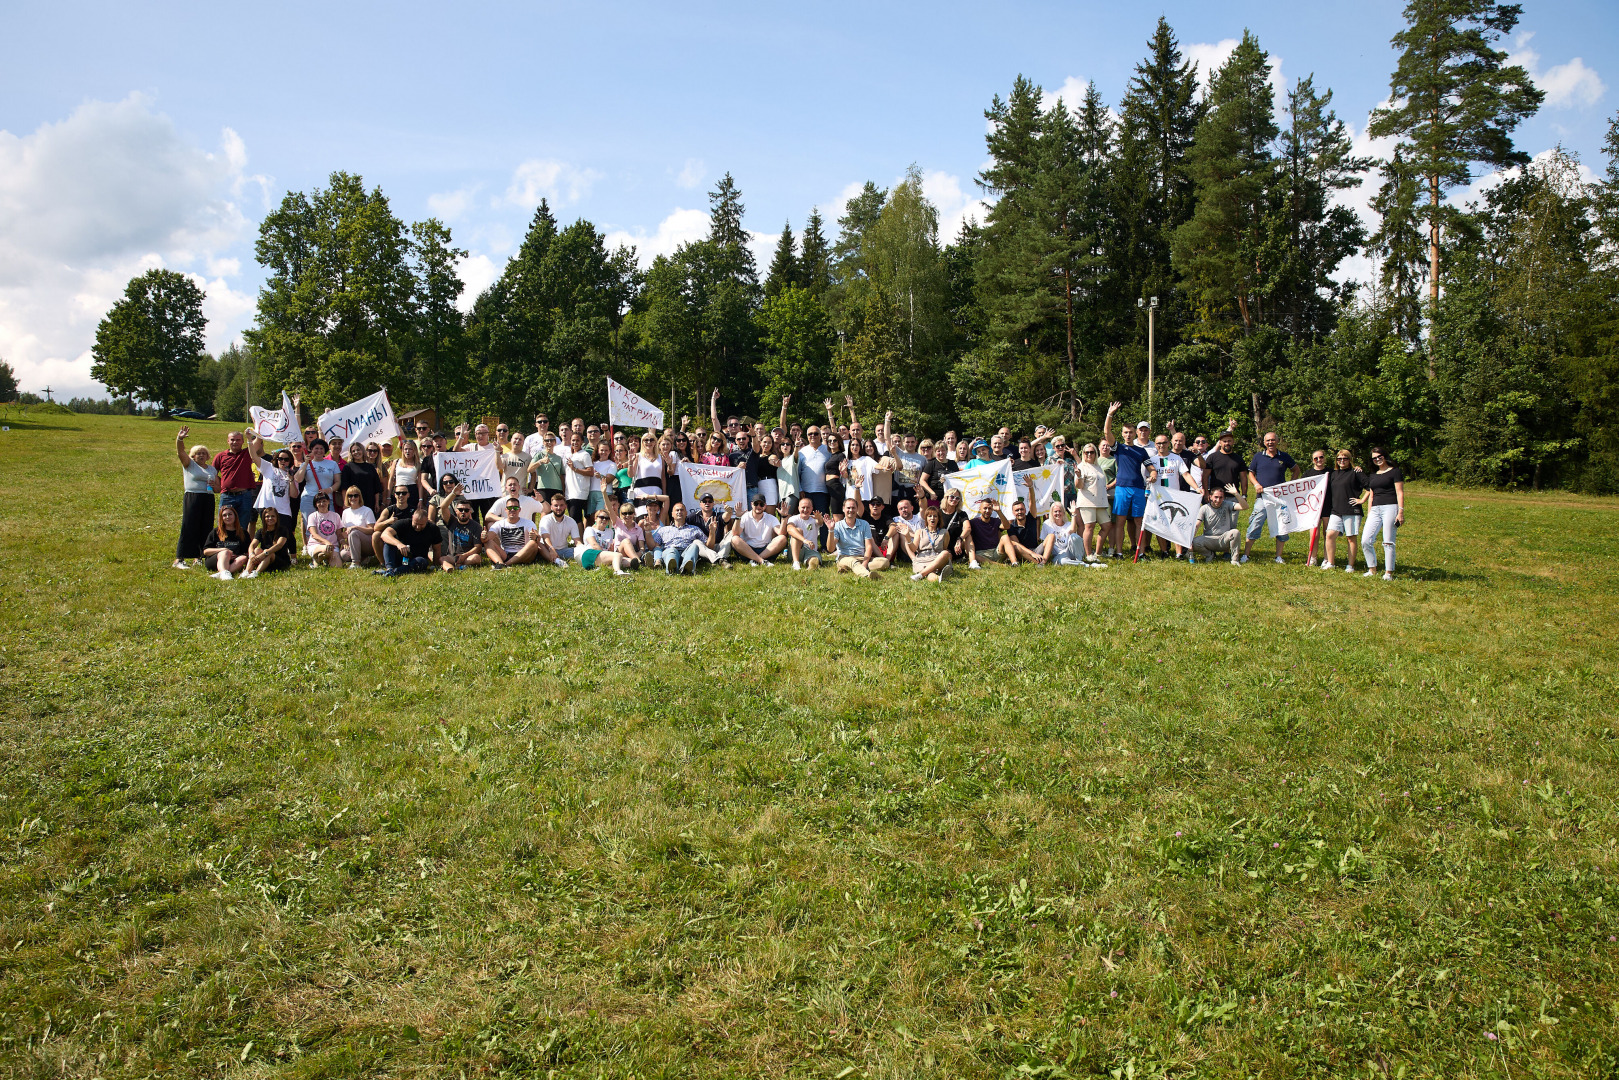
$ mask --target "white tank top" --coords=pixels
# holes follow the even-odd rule
[[[661,481],[664,477],[664,463],[661,453],[649,459],[638,452],[635,458],[635,479],[655,479]]]
[[[402,486],[415,488],[419,474],[419,467],[414,465],[408,465],[401,461],[396,464],[394,469],[393,486],[397,488]]]

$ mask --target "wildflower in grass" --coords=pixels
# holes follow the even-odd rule
[[[1492,1041],[1497,1041],[1498,1037],[1494,1032],[1486,1032],[1485,1035],[1486,1038]]]

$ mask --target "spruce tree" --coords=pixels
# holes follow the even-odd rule
[[[796,242],[789,223],[783,226],[764,287],[764,293],[767,298],[773,298],[792,285],[803,284],[801,266],[796,251]]]
[[[803,234],[800,261],[800,271],[802,283],[807,290],[818,298],[823,298],[830,283],[830,252],[828,242],[824,234],[824,222],[817,209],[812,209]]]

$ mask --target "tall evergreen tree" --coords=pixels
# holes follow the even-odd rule
[[[764,286],[764,293],[767,298],[773,298],[790,286],[804,284],[802,268],[796,250],[796,242],[789,222],[784,224]]]
[[[1244,330],[1251,330],[1264,318],[1263,299],[1270,283],[1263,251],[1275,165],[1271,144],[1279,133],[1274,118],[1273,92],[1268,80],[1268,56],[1248,31],[1212,80],[1205,114],[1188,155],[1187,170],[1193,178],[1197,200],[1192,218],[1174,232],[1172,247],[1175,267],[1184,278],[1184,286],[1205,329],[1223,320],[1234,308]]]
[[[711,226],[710,239],[725,258],[728,272],[739,281],[751,287],[757,285],[757,269],[749,243],[750,237],[743,224],[745,209],[741,201],[741,193],[728,171],[722,178],[715,191],[709,193]]]
[[[851,337],[859,326],[867,297],[868,274],[862,256],[864,236],[880,216],[887,197],[886,191],[867,180],[860,192],[846,203],[844,214],[838,219],[839,237],[833,248],[830,269],[830,287],[826,295],[826,305],[836,327]]]
[[[464,288],[455,264],[468,253],[454,246],[450,230],[435,218],[413,224],[410,229],[414,284],[413,309],[415,331],[412,346],[415,362],[413,395],[418,401],[442,409],[464,388],[465,362],[464,322],[456,304]]]
[[[1412,178],[1420,179],[1426,197],[1429,303],[1439,300],[1441,231],[1446,222],[1445,191],[1471,183],[1474,162],[1500,168],[1527,162],[1528,156],[1514,147],[1510,132],[1538,109],[1544,97],[1521,65],[1507,65],[1507,55],[1493,45],[1512,31],[1521,15],[1522,6],[1489,0],[1411,0],[1404,9],[1406,27],[1391,39],[1401,53],[1390,83],[1392,105],[1374,110],[1367,132],[1374,137],[1398,137],[1404,175],[1389,174],[1388,184],[1397,186]]]
[[[1174,280],[1169,243],[1175,231],[1192,217],[1195,190],[1185,162],[1204,111],[1197,94],[1196,64],[1184,60],[1174,33],[1162,16],[1149,43],[1151,55],[1137,66],[1121,105],[1118,163],[1115,173],[1114,212],[1123,232],[1115,246],[1130,281],[1132,295],[1160,295],[1168,301]],[[1174,319],[1165,319],[1159,326],[1167,330]]]
[[[1369,251],[1377,258],[1379,289],[1372,306],[1391,332],[1407,342],[1416,342],[1421,335],[1422,315],[1421,287],[1427,260],[1427,238],[1423,233],[1419,203],[1422,194],[1417,179],[1405,165],[1402,149],[1396,147],[1386,171],[1387,179],[1371,202],[1371,208],[1379,217],[1379,226],[1368,242]]]
[[[802,283],[806,289],[818,298],[823,298],[831,283],[830,248],[824,233],[824,222],[817,209],[812,209],[804,230],[800,260]]]

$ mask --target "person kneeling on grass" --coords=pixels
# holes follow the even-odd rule
[[[247,569],[241,576],[250,579],[264,572],[288,569],[291,564],[288,537],[283,527],[281,512],[272,504],[260,508],[260,527],[248,550]]]
[[[538,528],[531,519],[522,516],[521,498],[513,497],[505,501],[503,518],[490,522],[484,534],[485,553],[492,567],[498,569],[534,562],[539,554],[540,542],[537,536]]]
[[[837,568],[840,573],[852,573],[859,577],[868,578],[874,573],[888,568],[889,560],[876,556],[876,547],[870,522],[859,517],[859,504],[856,499],[846,498],[843,505],[844,515],[831,529],[838,557]]]
[[[438,557],[441,539],[438,527],[431,523],[428,506],[425,501],[419,501],[409,517],[404,519],[391,519],[382,532],[384,568],[374,572],[379,575],[392,577],[407,573],[431,572]]]
[[[212,530],[204,542],[203,555],[206,568],[219,580],[231,580],[234,574],[245,571],[252,539],[240,521],[235,503],[221,501],[218,526]]]
[[[447,572],[483,564],[485,557],[483,542],[484,529],[474,520],[474,509],[470,503],[463,501],[454,505],[445,522],[439,525],[441,536],[440,567]]]
[[[922,511],[920,524],[904,531],[900,538],[906,548],[915,571],[910,580],[940,582],[950,574],[952,566],[951,541],[950,534],[943,526],[942,514],[938,506],[928,506]]]
[[[1233,565],[1241,565],[1240,546],[1241,536],[1238,526],[1238,514],[1244,507],[1233,491],[1221,487],[1210,487],[1208,491],[1209,501],[1200,507],[1198,517],[1204,534],[1193,538],[1191,559],[1195,560],[1197,551],[1225,552]]]
[[[681,502],[674,502],[671,508],[672,523],[657,527],[652,534],[652,542],[654,546],[654,563],[663,565],[667,574],[680,573],[695,576],[697,556],[704,547],[704,531],[688,521],[685,505]]]

